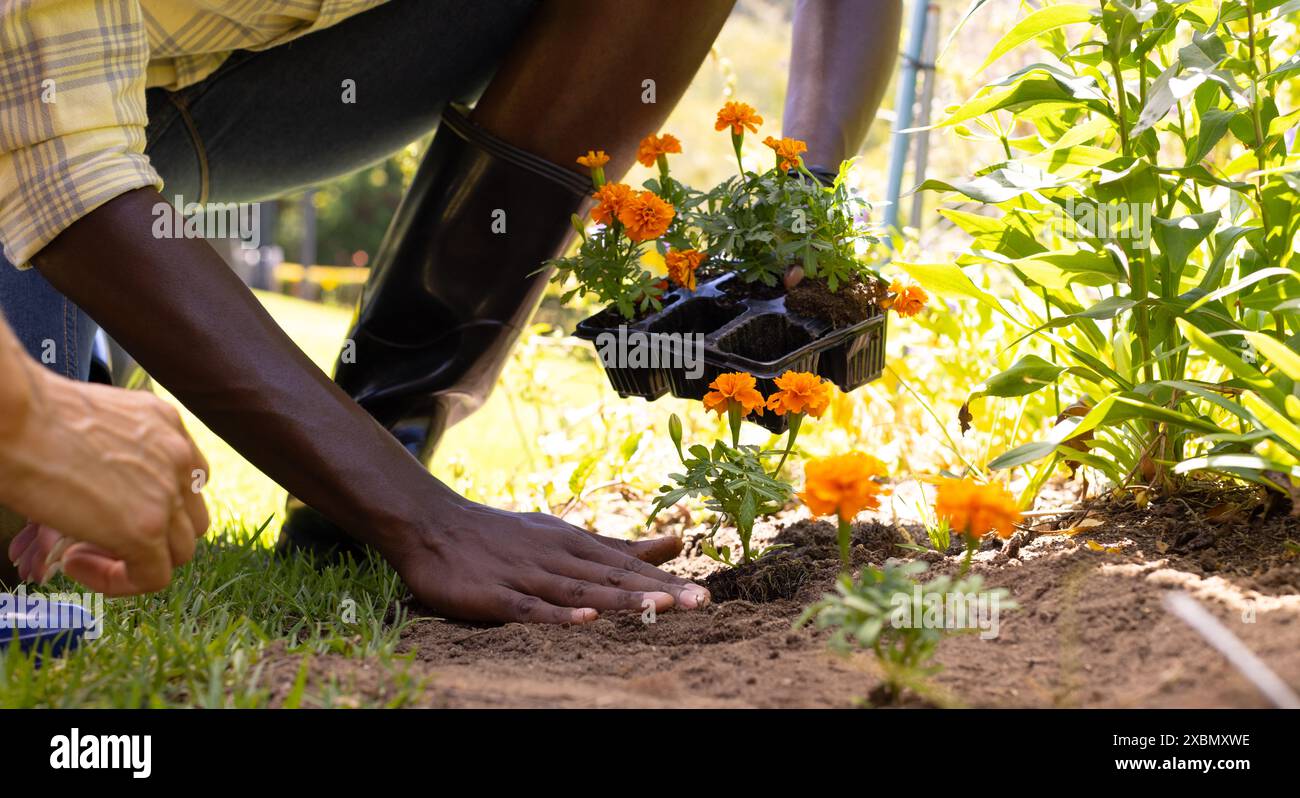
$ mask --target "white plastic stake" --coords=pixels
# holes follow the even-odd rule
[[[1277,707],[1287,709],[1300,709],[1300,697],[1288,685],[1221,622],[1209,612],[1187,592],[1171,591],[1165,594],[1163,601],[1169,611],[1187,624],[1217,650],[1235,667],[1266,697]]]

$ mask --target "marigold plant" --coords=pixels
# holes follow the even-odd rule
[[[815,515],[836,515],[838,520],[838,538],[841,560],[846,568],[849,563],[849,551],[852,521],[861,510],[878,508],[881,486],[874,480],[887,474],[883,462],[860,451],[808,461],[805,466],[805,486],[799,497]]]
[[[728,261],[744,282],[776,286],[789,267],[800,266],[806,279],[824,280],[832,292],[845,282],[877,279],[872,268],[863,263],[858,249],[876,243],[866,222],[868,205],[850,191],[845,180],[851,162],[845,161],[829,187],[806,169],[800,154],[808,150],[804,141],[767,136],[764,143],[776,153],[772,167],[760,173],[746,172],[743,163],[744,131],[755,132],[762,119],[748,104],[729,102],[718,112],[717,131],[730,130],[740,172],[705,194],[694,196],[682,207],[691,224],[698,229],[706,250]]]
[[[774,380],[778,390],[768,398],[767,408],[779,415],[790,413],[793,417],[807,414],[815,418],[821,417],[829,406],[831,397],[831,384],[819,376],[806,372],[788,371]]]
[[[624,318],[631,318],[638,312],[661,308],[666,284],[643,265],[651,243],[666,235],[676,215],[676,209],[671,203],[650,190],[636,190],[624,184],[606,182],[603,168],[610,158],[602,151],[590,151],[576,160],[591,170],[595,204],[591,212],[591,220],[598,226],[590,233],[575,215],[573,224],[581,239],[576,255],[547,261],[546,265],[556,268],[555,281],[563,283],[571,277],[579,284],[562,296],[565,302],[583,290],[594,294],[602,301],[613,304]]]
[[[803,613],[796,626],[813,621],[818,629],[832,629],[829,646],[842,654],[856,647],[873,652],[883,672],[883,688],[877,693],[876,704],[894,703],[906,687],[923,693],[927,679],[940,669],[929,664],[945,636],[981,631],[970,619],[970,604],[955,605],[953,596],[985,601],[999,612],[1018,608],[1004,588],[986,589],[979,575],[954,578],[943,574],[923,582],[917,578],[928,569],[925,563],[916,561],[899,565],[888,564],[881,568],[866,566],[855,580],[846,572],[839,576],[834,593],[827,594]],[[935,616],[931,622],[926,622],[927,614]]]
[[[649,134],[639,143],[637,157],[638,162],[647,167],[659,166],[660,174],[666,174],[668,170],[666,156],[670,154],[677,154],[682,152],[681,142],[671,134],[666,133],[661,135]]]
[[[640,242],[660,237],[666,232],[675,214],[673,206],[649,191],[638,191],[630,194],[619,206],[617,217],[624,229],[625,234],[633,241]]]
[[[775,153],[771,168],[758,173],[744,170],[743,147],[746,133],[757,133],[764,118],[749,104],[729,100],[717,113],[715,129],[729,133],[740,171],[705,193],[680,182],[670,174],[668,155],[682,152],[682,143],[670,133],[652,133],[640,140],[636,156],[641,165],[658,167],[658,175],[644,182],[642,190],[606,181],[604,169],[610,158],[601,150],[590,150],[576,161],[591,170],[596,203],[590,218],[599,227],[590,233],[574,220],[582,239],[575,255],[550,261],[557,281],[577,280],[578,286],[564,294],[564,301],[583,291],[615,306],[625,318],[662,307],[662,276],[653,276],[641,265],[651,246],[669,268],[670,281],[690,292],[701,278],[726,270],[735,272],[742,282],[777,287],[788,272],[809,280],[823,281],[832,293],[845,283],[879,280],[873,268],[863,263],[864,250],[877,242],[867,225],[868,205],[849,190],[846,179],[849,162],[844,162],[829,186],[807,169],[801,155],[809,150],[803,140],[767,136],[764,143]],[[680,260],[684,253],[708,253],[697,262]]]
[[[938,484],[934,509],[937,517],[946,521],[950,530],[962,535],[966,542],[966,558],[962,571],[968,570],[975,546],[984,534],[994,532],[1001,538],[1006,539],[1012,535],[1021,516],[1018,501],[1006,489],[996,483],[981,484],[969,479],[944,478]]]
[[[779,139],[769,136],[764,139],[764,144],[774,150],[778,169],[788,171],[796,169],[802,165],[801,153],[807,152],[807,144],[803,141],[787,137]]]
[[[927,292],[920,286],[915,284],[904,284],[899,281],[893,281],[889,288],[889,296],[880,304],[887,309],[893,309],[896,314],[902,317],[908,317],[915,316],[923,310],[929,299]]]
[[[697,284],[696,274],[701,264],[706,258],[706,254],[693,249],[679,250],[670,248],[665,254],[665,260],[670,280],[688,291],[695,291]]]
[[[786,452],[776,466],[777,473],[784,464],[788,454],[793,448],[805,416],[820,418],[829,407],[832,393],[832,385],[820,376],[806,372],[788,371],[774,379],[778,390],[768,398],[767,408],[779,416],[789,414],[788,424],[789,434]]]
[[[732,565],[729,547],[715,547],[713,537],[724,522],[734,524],[741,542],[740,563],[747,563],[783,546],[772,546],[754,552],[751,543],[754,520],[782,509],[794,493],[782,474],[782,467],[793,448],[804,415],[820,416],[829,404],[829,385],[815,375],[788,371],[775,379],[779,390],[768,398],[764,398],[753,375],[741,372],[721,374],[712,382],[703,402],[707,409],[729,418],[730,443],[718,439],[711,447],[698,444],[683,450],[681,421],[675,414],[670,418],[669,433],[686,473],[670,474],[671,484],[662,485],[650,518],[684,498],[695,496],[706,497],[706,506],[718,512],[718,520],[702,549],[707,556]],[[784,446],[778,449],[739,444],[740,426],[744,416],[763,413],[769,407],[779,414],[790,413],[790,422]],[[770,472],[763,461],[779,456],[776,466]]]

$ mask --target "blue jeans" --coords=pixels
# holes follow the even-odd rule
[[[182,196],[185,202],[250,202],[269,199],[346,174],[379,161],[434,129],[447,102],[468,102],[479,94],[523,27],[536,0],[392,0],[332,27],[263,52],[237,51],[206,80],[176,92],[150,88],[146,95],[148,118],[146,153],[165,182],[165,197]],[[89,373],[91,348],[97,325],[77,306],[54,289],[35,269],[19,272],[0,256],[0,309],[30,354],[62,375],[85,380]],[[355,81],[355,103],[342,103],[344,80]]]

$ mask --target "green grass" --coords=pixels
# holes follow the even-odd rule
[[[303,558],[276,558],[247,528],[228,528],[200,548],[193,562],[178,571],[171,587],[157,594],[105,601],[103,636],[67,656],[40,663],[11,646],[0,660],[0,707],[263,707],[276,698],[272,664],[280,667],[278,704],[308,706],[401,705],[424,686],[406,676],[406,660],[394,652],[400,633],[408,622],[399,604],[406,591],[395,574],[380,562],[313,569]],[[379,694],[359,695],[345,678],[295,683],[286,696],[284,670],[295,671],[304,659],[318,654],[371,658],[392,676]],[[43,590],[50,592],[79,592],[80,588],[61,576]]]

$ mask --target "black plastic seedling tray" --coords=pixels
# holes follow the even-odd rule
[[[670,391],[676,397],[701,400],[718,374],[744,371],[756,377],[759,391],[766,396],[776,390],[774,378],[789,370],[817,373],[847,392],[879,377],[883,371],[887,326],[884,310],[849,326],[834,327],[827,321],[786,313],[784,295],[769,299],[729,295],[723,286],[736,275],[727,274],[698,285],[696,292],[672,291],[664,295],[664,308],[637,321],[628,321],[611,307],[578,323],[575,336],[596,343],[602,334],[617,334],[621,325],[630,339],[636,336],[658,349],[658,365],[637,367],[601,361],[613,388],[623,397],[640,397],[652,401]],[[692,379],[678,351],[683,338],[658,338],[649,334],[696,333],[703,335],[703,371]],[[748,418],[777,434],[787,428],[787,418],[766,411],[763,415]]]

